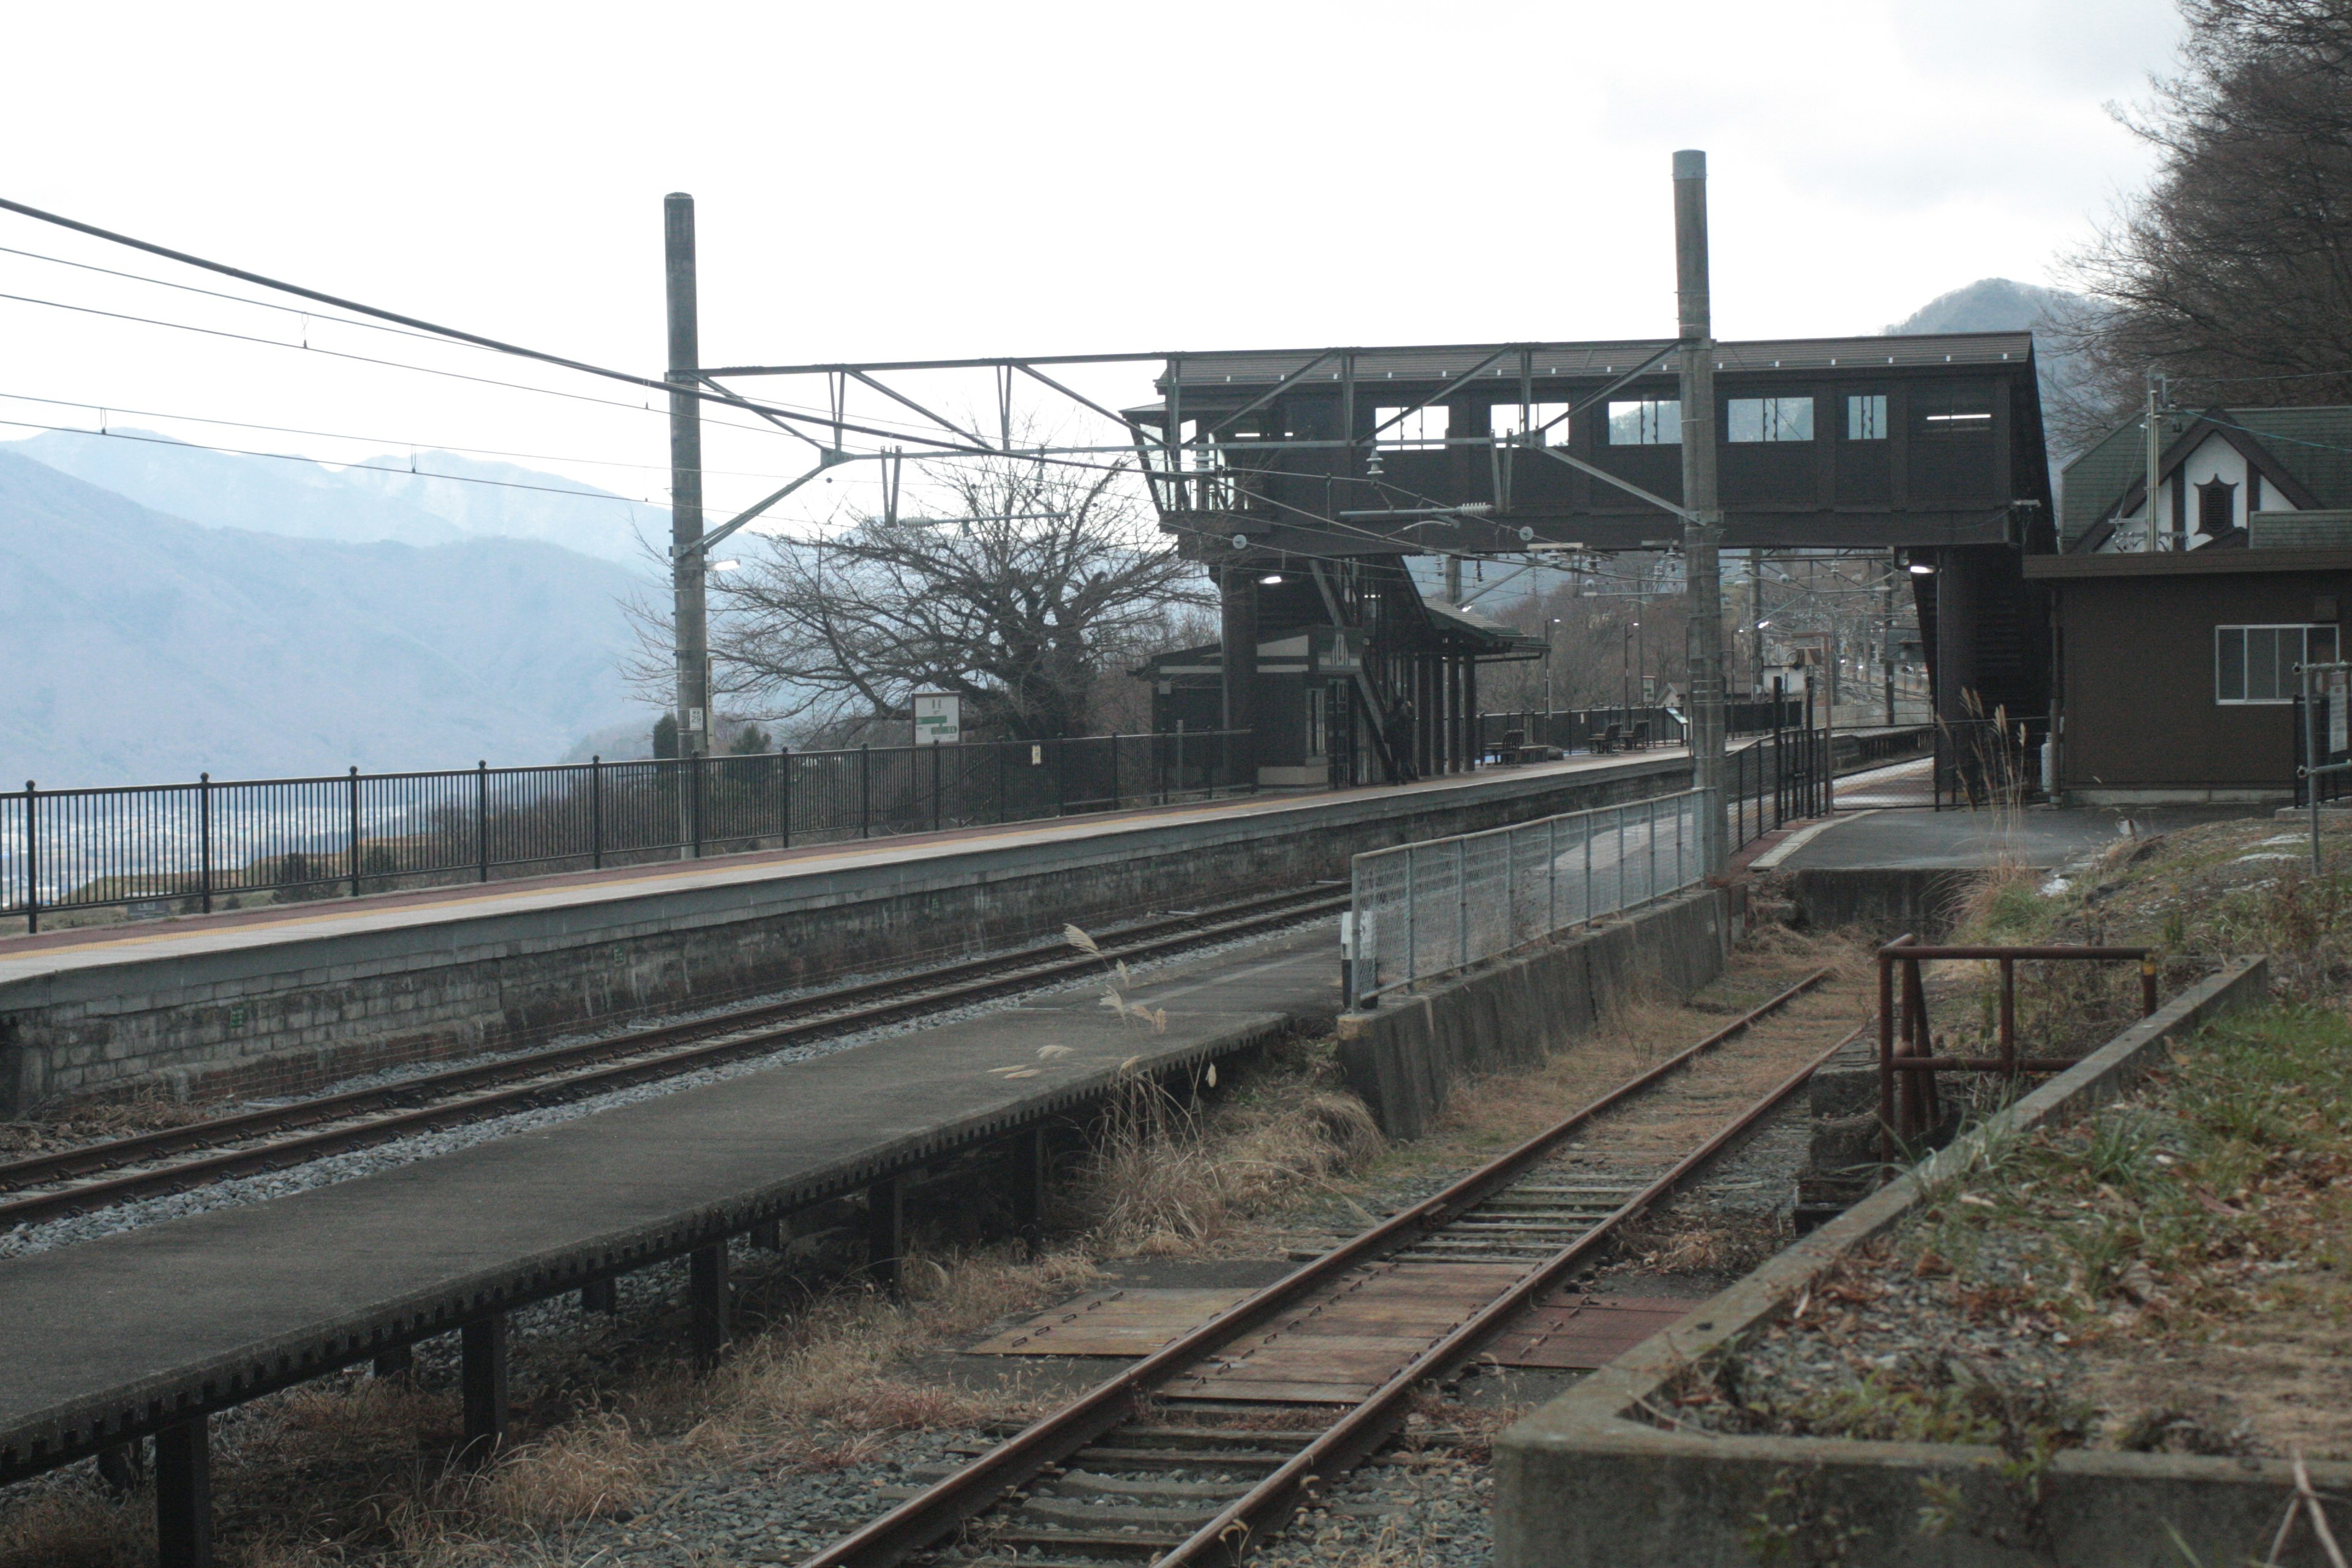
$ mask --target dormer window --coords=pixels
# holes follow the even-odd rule
[[[2218,537],[2238,526],[2236,505],[2236,485],[2217,478],[2195,487],[2197,497],[2197,531],[2210,538]]]

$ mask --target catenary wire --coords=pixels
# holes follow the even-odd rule
[[[356,442],[385,447],[402,447],[468,455],[621,468],[667,473],[674,470],[672,465],[478,447],[443,442],[421,442],[130,407],[120,404],[100,404],[0,392],[0,401],[25,402],[143,417]],[[776,472],[704,468],[699,471],[706,477],[782,479],[798,476]],[[113,431],[81,431],[91,436],[111,436]]]

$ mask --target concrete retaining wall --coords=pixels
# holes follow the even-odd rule
[[[1898,1222],[1920,1198],[1917,1177],[1906,1174],[1505,1433],[1497,1445],[1496,1563],[1502,1568],[1723,1568],[1763,1559],[1874,1568],[1883,1565],[2110,1568],[2243,1562],[2271,1539],[2293,1487],[2291,1466],[2273,1460],[2069,1451],[2053,1458],[2032,1489],[2015,1480],[1998,1450],[1960,1446],[1717,1436],[1628,1417],[1664,1407],[1660,1389],[1693,1362],[1727,1353],[1769,1324],[1845,1252]],[[2116,1097],[2165,1058],[2172,1041],[2223,1013],[2261,1001],[2268,982],[2263,960],[2237,960],[1994,1119],[1990,1136],[2080,1115]],[[2352,1489],[2352,1464],[2310,1467],[2323,1492]],[[1951,1515],[1955,1528],[1935,1534],[1920,1528],[1924,1504]],[[1935,1159],[1966,1161],[1987,1133],[1972,1133]],[[2307,1532],[2285,1563],[2318,1563]]]
[[[193,952],[66,964],[0,985],[0,1113],[66,1099],[164,1090],[176,1096],[289,1092],[382,1066],[521,1046],[564,1028],[676,1004],[750,994],[835,973],[1024,942],[1074,922],[1097,925],[1344,876],[1353,854],[1685,787],[1688,762],[1666,757],[1572,771],[1498,772],[1442,789],[1339,795],[1297,802],[1297,808],[1176,822],[1140,818],[1120,830],[805,869],[785,861],[725,880],[650,893],[608,883],[589,899],[480,914],[457,905],[419,919],[294,940],[192,941]],[[362,900],[332,909],[361,927],[369,909]]]
[[[1729,934],[1729,907],[1722,889],[1701,889],[1670,898],[1622,919],[1596,925],[1415,994],[1391,994],[1378,1010],[1341,1016],[1338,1056],[1349,1087],[1370,1106],[1385,1134],[1417,1139],[1443,1107],[1454,1084],[1468,1077],[1530,1066],[1595,1030],[1613,1011],[1639,994],[1686,996],[1723,973]]]
[[[1962,901],[1981,871],[1969,868],[1823,868],[1797,869],[1793,875],[1793,900],[1802,922],[1817,931],[1857,927],[1888,940],[1908,932],[1933,942],[1950,931]]]

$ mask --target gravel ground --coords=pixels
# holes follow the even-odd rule
[[[1465,1568],[1487,1563],[1492,1556],[1493,1479],[1483,1439],[1459,1445],[1442,1433],[1408,1433],[1403,1439],[1325,1492],[1321,1505],[1297,1514],[1283,1531],[1250,1560],[1263,1568],[1332,1568],[1336,1563],[1383,1568]]]
[[[724,1468],[674,1478],[646,1510],[574,1526],[549,1541],[558,1559],[580,1563],[712,1564],[729,1563],[797,1563],[887,1510],[997,1438],[985,1432],[948,1430],[905,1434],[890,1441],[872,1458],[829,1470],[781,1466],[762,1468]]]
[[[700,1086],[728,1080],[954,1022],[1005,1010],[1034,998],[1098,984],[1090,980],[1044,987],[913,1019],[843,1035],[555,1106],[535,1109],[306,1163],[285,1170],[215,1183],[187,1193],[144,1199],[85,1215],[16,1227],[0,1236],[0,1258],[33,1254],[214,1210],[275,1199]],[[1270,940],[1262,932],[1129,967],[1132,973],[1146,978],[1175,966],[1193,964]],[[322,1094],[384,1085],[458,1065],[502,1059],[488,1054],[461,1064],[440,1060],[390,1068],[336,1083]],[[672,1016],[687,1022],[805,993],[780,992]],[[585,1033],[534,1047],[538,1050],[602,1037]]]
[[[1738,1403],[1708,1394],[1695,1398],[1672,1413],[1681,1422],[1723,1431],[1775,1430],[1796,1436],[1832,1424],[1831,1412],[1847,1401],[1870,1401],[1865,1386],[1927,1394],[1981,1387],[2012,1408],[2034,1410],[2063,1424],[2077,1423],[2084,1415],[2084,1368],[2067,1333],[2052,1320],[1971,1310],[1968,1295],[1948,1279],[1925,1279],[1864,1268],[1839,1271],[1804,1301],[1793,1322],[1775,1325],[1741,1346],[1727,1381],[1736,1384]]]

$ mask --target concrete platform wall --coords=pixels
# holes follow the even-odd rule
[[[1846,1564],[1848,1568],[2026,1568],[2053,1562],[2080,1568],[2149,1568],[2164,1563],[2240,1563],[2274,1530],[2293,1488],[2289,1465],[2273,1459],[2062,1451],[2025,1486],[1997,1447],[1737,1435],[1676,1429],[1657,1420],[1668,1384],[1692,1364],[1736,1356],[1744,1342],[1771,1327],[1848,1252],[1895,1226],[1924,1200],[1919,1173],[1906,1173],[1505,1432],[1496,1444],[1495,1563],[1501,1568],[1729,1568],[1763,1560]],[[1974,1159],[1987,1140],[2082,1117],[2130,1089],[2201,1026],[2266,996],[2267,963],[2235,959],[1935,1158],[1938,1163]],[[2322,1490],[2352,1488],[2352,1465],[2311,1466]],[[1922,1504],[1942,1498],[1953,1529],[1934,1530]],[[2284,1563],[2318,1563],[2308,1536]]]
[[[1665,757],[1558,773],[1499,773],[1438,790],[1332,795],[1289,810],[1173,822],[1137,819],[1130,830],[1078,832],[1068,837],[912,857],[877,852],[871,860],[807,871],[782,863],[773,876],[648,894],[617,886],[593,900],[482,914],[454,906],[444,918],[192,953],[66,967],[0,986],[0,1113],[74,1098],[164,1092],[175,1097],[293,1092],[381,1066],[517,1047],[568,1027],[683,1002],[744,994],[836,973],[1021,943],[1073,922],[1097,925],[1344,876],[1353,853],[1685,788],[1688,763]]]
[[[1648,906],[1626,919],[1597,925],[1416,994],[1394,995],[1377,1010],[1341,1016],[1338,1055],[1348,1086],[1367,1102],[1389,1137],[1417,1139],[1443,1108],[1454,1084],[1480,1075],[1531,1066],[1592,1033],[1616,1010],[1641,994],[1685,997],[1722,973],[1727,954],[1730,907],[1724,890],[1702,888]]]

